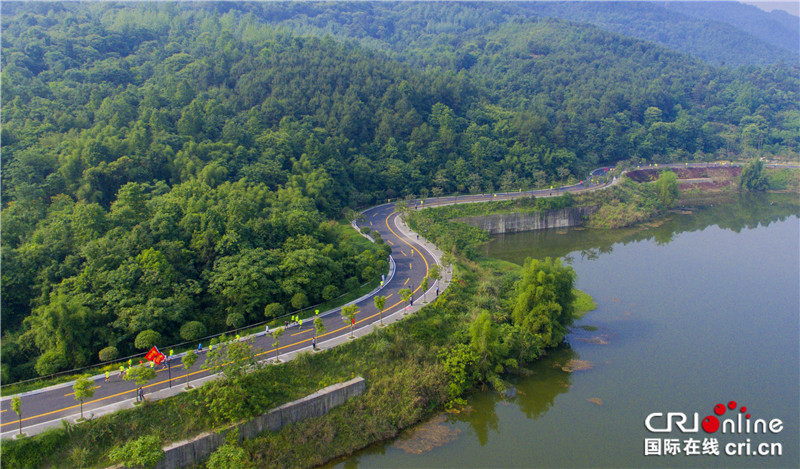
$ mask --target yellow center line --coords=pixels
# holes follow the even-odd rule
[[[22,419],[21,421],[25,421],[73,409],[79,408],[80,404],[40,414]],[[88,405],[94,403],[131,393],[135,393],[136,389],[133,389],[121,392],[90,401],[84,402],[84,405]],[[148,388],[169,382],[171,380],[167,379],[162,381],[150,384],[143,387],[144,388]],[[189,376],[207,371],[207,370],[202,369],[189,374]],[[173,382],[179,378],[185,378],[186,375],[176,377],[172,378]],[[0,424],[1,427],[17,422],[7,422],[7,423]]]
[[[292,336],[294,336],[309,332],[310,332],[314,329],[308,329],[306,330],[302,330],[296,333],[291,335]]]
[[[408,257],[405,253],[405,252],[401,250],[400,252],[402,253],[404,257]]]
[[[6,412],[8,409],[3,409],[5,410],[1,410],[0,413]]]
[[[21,419],[21,421],[26,421],[54,414],[65,411],[79,408],[81,404],[76,405],[32,416]],[[90,401],[83,403],[87,405],[131,393],[135,393],[136,389],[132,389]],[[258,353],[255,356],[265,355],[286,348],[311,341],[311,338],[305,340],[273,349]],[[204,369],[179,376],[173,377],[171,381],[185,380],[187,376],[191,376],[208,371]],[[324,337],[351,327],[348,325],[321,335],[318,338]],[[148,388],[169,382],[171,380],[168,379],[144,386],[143,389]],[[355,322],[356,325],[379,315],[379,312]],[[401,304],[402,300],[384,309],[384,313]],[[17,423],[14,421],[4,423],[0,424],[0,427]]]
[[[403,285],[405,286],[408,282],[409,282],[410,278],[407,278]]]
[[[387,240],[386,242],[391,245],[394,246],[394,243],[390,242],[392,241]]]
[[[74,395],[74,392],[71,393],[65,394],[63,395],[65,396],[69,396]],[[97,389],[101,387],[102,386],[95,386],[94,389]]]
[[[429,270],[429,265],[424,255],[411,244],[407,241],[399,236],[394,231],[389,224],[389,219],[392,215],[398,212],[392,212],[387,216],[385,220],[385,224],[392,234],[393,234],[404,243],[419,254],[425,264],[425,276],[428,276]],[[414,293],[421,288],[420,284],[412,293]]]
[[[290,347],[308,342],[309,344],[312,339],[311,338],[296,342],[261,352],[255,355],[256,357],[268,354]],[[318,340],[327,336],[349,328],[352,326],[348,324],[344,326],[317,336]],[[379,315],[381,313],[376,313],[356,321],[355,326]],[[385,313],[404,302],[400,301],[382,310],[382,313]]]
[[[390,294],[387,296],[386,297],[387,301],[392,295],[393,297],[393,293],[391,294]]]

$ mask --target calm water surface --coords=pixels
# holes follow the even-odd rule
[[[513,380],[518,393],[509,399],[489,391],[470,396],[471,413],[443,414],[398,440],[371,447],[336,465],[346,467],[799,467],[800,339],[800,225],[795,195],[790,198],[753,198],[688,214],[676,214],[659,226],[613,231],[578,230],[525,233],[497,237],[485,245],[485,254],[521,264],[526,257],[564,257],[578,273],[577,287],[593,295],[599,307],[577,324],[569,338],[570,347],[555,351],[534,366],[532,376]],[[715,404],[733,401],[738,405],[720,418],[735,416],[744,405],[752,419],[781,419],[784,427],[778,434],[650,433],[643,420],[652,412],[680,412],[701,418],[713,414]],[[759,443],[779,443],[782,456],[725,455],[727,443],[742,443],[745,452],[748,439],[753,452]],[[676,439],[682,447],[679,455],[644,456],[644,439]],[[714,436],[720,444],[720,456],[685,455],[685,443],[690,437],[701,441]],[[590,370],[566,372],[563,367],[571,359],[588,361]]]

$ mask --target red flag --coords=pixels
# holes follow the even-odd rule
[[[166,356],[162,353],[159,352],[158,356],[153,360],[156,365],[158,365],[162,363],[165,360]]]
[[[151,350],[146,354],[144,358],[149,361],[155,361],[158,356],[162,355],[159,351],[156,346],[153,346]]]

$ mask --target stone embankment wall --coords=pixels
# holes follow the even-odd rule
[[[308,396],[281,406],[248,422],[243,423],[220,432],[208,432],[197,436],[191,439],[178,442],[164,448],[165,455],[156,466],[157,469],[166,469],[186,467],[208,458],[217,448],[225,443],[225,435],[234,428],[238,428],[240,439],[252,438],[267,430],[277,431],[286,425],[302,420],[327,414],[331,409],[364,392],[365,388],[364,378],[358,377],[349,381],[329,386]]]
[[[582,225],[590,215],[598,210],[598,206],[589,206],[585,207],[574,207],[541,212],[497,214],[482,216],[475,216],[458,218],[452,221],[465,223],[487,231],[490,235],[509,233],[556,228],[563,228]]]

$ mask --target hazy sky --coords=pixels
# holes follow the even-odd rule
[[[758,0],[744,0],[740,2],[742,3],[755,5],[766,11],[771,11],[775,9],[778,9],[786,11],[796,16],[800,16],[800,1],[780,1]]]

